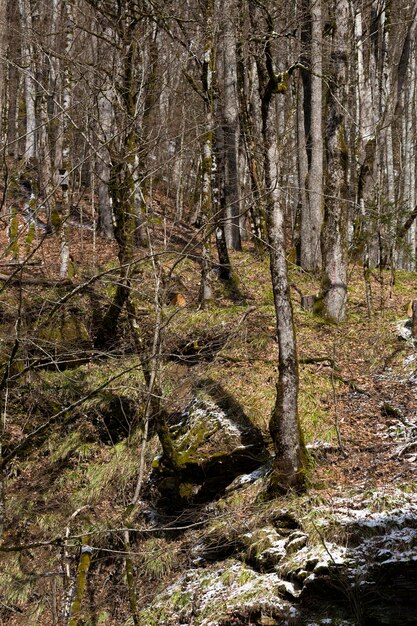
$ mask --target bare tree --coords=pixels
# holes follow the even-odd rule
[[[344,319],[346,311],[347,283],[347,183],[346,179],[347,173],[346,112],[345,107],[348,79],[349,6],[347,0],[335,0],[333,7],[333,16],[337,16],[334,22],[332,37],[332,49],[330,59],[330,74],[325,137],[326,159],[325,212],[322,236],[323,264],[322,294],[324,315],[331,321],[339,322]]]
[[[274,444],[276,455],[270,486],[272,491],[304,488],[305,480],[305,451],[298,413],[298,364],[295,333],[286,258],[284,216],[279,188],[279,165],[276,160],[275,109],[272,105],[276,93],[285,93],[283,86],[289,79],[294,67],[283,74],[277,74],[274,65],[273,40],[274,24],[270,13],[264,9],[265,29],[264,55],[257,57],[259,92],[261,100],[264,174],[271,276],[274,299],[279,352],[278,365],[277,395],[270,422],[270,431]],[[259,32],[261,16],[255,4],[251,2],[251,20],[254,31]]]
[[[302,5],[304,9],[303,20],[308,22],[302,31],[306,34],[302,40],[307,49],[307,58],[308,68],[302,70],[304,88],[303,101],[305,114],[304,118],[308,159],[308,174],[305,179],[307,191],[301,214],[301,246],[300,259],[301,267],[307,270],[316,271],[321,270],[321,258],[320,237],[323,218],[323,146],[322,123],[322,78],[323,68],[322,15],[321,0],[311,0]],[[300,185],[304,186],[304,181],[300,179]],[[300,150],[305,149],[299,144]],[[300,161],[304,158],[301,154]]]
[[[235,250],[241,250],[240,217],[240,187],[238,161],[239,145],[239,112],[237,86],[236,31],[235,25],[237,4],[234,0],[228,0],[222,3],[220,37],[218,48],[218,80],[219,102],[219,131],[222,135],[223,151],[222,159],[223,179],[223,187],[221,191],[221,202],[224,203],[226,220],[225,227],[227,246]]]

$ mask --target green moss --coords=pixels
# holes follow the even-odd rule
[[[60,212],[57,207],[56,205],[51,212],[51,225],[55,232],[58,231],[61,226],[62,221],[62,217]]]
[[[18,259],[19,255],[19,245],[18,241],[19,235],[19,224],[17,214],[17,209],[12,206],[11,211],[9,225],[9,249],[12,254],[14,259]]]
[[[90,566],[92,554],[92,549],[87,547],[87,538],[83,538],[83,548],[80,555],[78,566],[77,576],[75,588],[75,593],[71,608],[70,620],[69,621],[69,626],[77,626],[79,620],[84,592],[86,586],[88,573]]]
[[[34,240],[36,233],[35,223],[31,223],[28,230],[28,233],[25,239],[25,251],[27,255],[30,253],[31,247]]]
[[[179,487],[179,494],[182,498],[186,499],[190,499],[193,495],[193,485],[190,483],[181,483]]]
[[[275,91],[277,93],[285,94],[287,91],[289,83],[289,76],[288,72],[283,72],[278,74],[276,78],[276,82]]]
[[[241,568],[241,569],[237,578],[237,582],[239,586],[243,586],[253,580],[253,573],[251,569],[247,568]]]
[[[174,592],[171,597],[171,600],[174,607],[185,607],[192,599],[192,594],[189,592],[185,592],[177,591],[179,592]]]
[[[324,297],[321,295],[317,295],[313,305],[313,314],[318,317],[322,317],[323,316],[324,308]]]
[[[39,328],[37,336],[50,344],[61,345],[80,345],[80,343],[90,343],[90,338],[86,327],[83,322],[74,315],[70,314],[65,314],[60,319],[58,323],[56,321],[49,323],[45,326]]]

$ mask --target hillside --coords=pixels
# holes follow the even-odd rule
[[[309,624],[311,605],[305,614],[289,611],[297,596],[267,576],[285,577],[272,557],[268,565],[259,565],[261,539],[272,548],[294,531],[294,550],[342,541],[337,515],[365,510],[364,518],[389,511],[414,511],[416,450],[417,356],[414,340],[401,338],[409,302],[415,297],[415,274],[399,270],[393,283],[390,271],[372,272],[372,316],[368,316],[362,272],[354,263],[349,268],[348,320],[335,326],[301,308],[299,296],[318,292],[318,280],[290,264],[300,368],[299,410],[309,454],[308,493],[269,500],[263,480],[273,453],[267,424],[275,396],[277,346],[268,261],[259,257],[250,242],[231,256],[235,279],[231,289],[214,276],[214,300],[205,310],[198,307],[200,249],[195,229],[173,219],[169,201],[157,195],[149,231],[152,249],[137,249],[132,286],[143,345],[152,346],[158,324],[162,330],[157,362],[162,406],[180,449],[190,455],[190,477],[179,485],[158,464],[160,449],[151,419],[146,446],[143,439],[149,396],[142,372],[137,343],[128,316],[123,310],[118,329],[104,350],[93,347],[94,334],[118,282],[116,246],[93,234],[87,201],[82,220],[79,212],[71,217],[71,279],[59,281],[59,241],[55,235],[44,236],[39,228],[33,241],[27,242],[24,219],[19,215],[15,245],[10,247],[10,232],[4,227],[1,234],[3,246],[0,335],[3,369],[4,532],[0,549],[0,619],[2,624],[47,626],[63,623],[63,612],[77,579],[82,543],[92,549],[78,625],[131,625],[131,588],[125,574],[126,556],[132,561],[141,624],[283,624],[293,614],[293,623]],[[257,576],[258,596],[251,606],[238,591],[236,603],[219,605],[215,590],[209,603],[193,598],[183,576],[212,588],[211,572],[229,583],[230,597]],[[400,612],[390,620],[364,608],[354,614],[357,624],[414,624],[413,617]],[[143,482],[133,520],[125,514],[143,470]],[[348,621],[352,597],[335,601],[342,617]],[[255,534],[262,528],[287,529],[273,540]],[[130,520],[130,555],[126,554],[125,519]],[[18,265],[27,247],[31,247],[30,264]],[[357,529],[346,532],[346,546],[358,534]],[[338,562],[332,554],[326,576]],[[287,564],[287,582],[296,581]],[[162,590],[170,588],[171,605]],[[412,529],[416,519],[410,513],[408,521]]]

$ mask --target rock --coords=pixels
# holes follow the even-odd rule
[[[316,303],[317,299],[317,294],[310,294],[301,297],[301,308],[311,313],[313,312],[315,303]]]
[[[193,569],[186,573],[159,595],[149,607],[140,612],[140,622],[149,626],[176,626],[181,623],[196,626],[225,626],[234,623],[248,623],[259,624],[264,617],[277,620],[268,623],[284,624],[284,618],[289,614],[290,604],[277,596],[278,575],[273,573],[260,575],[245,565],[233,560],[228,560],[220,566]],[[236,621],[245,617],[247,621]]]
[[[273,464],[271,459],[271,461],[249,473],[240,475],[234,480],[230,484],[226,489],[226,493],[229,493],[235,490],[253,483],[266,477],[270,473]]]
[[[288,533],[288,529],[277,530],[275,522],[286,518],[285,511],[272,511],[268,524],[239,536],[241,546],[231,558],[191,569],[179,576],[176,582],[158,596],[143,614],[143,622],[150,626],[176,626],[183,623],[192,626],[217,626],[279,624],[283,626],[300,625],[356,626],[362,624],[373,626],[415,626],[417,613],[417,552],[417,498],[412,494],[396,494],[394,502],[402,504],[395,509],[376,512],[369,508],[367,501],[351,498],[334,498],[329,505],[322,505],[315,513],[321,530],[310,535],[300,529],[302,523],[294,518],[290,523],[299,527]],[[371,502],[378,502],[378,494],[374,494]],[[308,517],[302,525],[308,528]],[[388,501],[384,493],[384,507]],[[332,533],[333,541],[326,539]]]
[[[290,554],[297,551],[302,548],[306,545],[308,539],[308,535],[299,531],[296,531],[289,536],[287,541],[285,547],[287,554]]]
[[[293,530],[300,528],[300,523],[290,511],[283,509],[279,509],[272,512],[271,521],[275,527],[279,530],[280,534],[290,533]]]
[[[265,615],[266,616],[261,615],[260,619],[258,621],[259,626],[278,626],[279,622],[274,619],[270,617]]]
[[[226,412],[213,402],[195,398],[182,413],[178,422],[172,427],[171,432],[181,471],[170,477],[170,487],[166,490],[167,478],[158,460],[154,462],[155,476],[160,492],[167,498],[177,497],[184,502],[204,502],[222,495],[227,487],[239,476],[243,474],[247,475],[264,465],[268,458],[261,432],[248,422],[243,423],[229,417]]]
[[[301,589],[296,589],[293,583],[283,580],[278,583],[278,584],[277,588],[280,594],[284,596],[289,596],[292,598],[297,598],[299,597],[301,593]]]
[[[242,541],[247,549],[243,552],[244,559],[251,563],[258,571],[265,572],[273,571],[277,565],[286,554],[285,546],[286,540],[281,537],[273,527],[265,527],[243,535]]]
[[[411,329],[413,337],[417,339],[417,300],[413,300],[411,304],[411,323],[412,321]]]
[[[411,320],[408,319],[404,320],[400,320],[395,323],[395,327],[397,338],[404,340],[412,344],[414,343],[413,336],[412,328],[412,324]]]

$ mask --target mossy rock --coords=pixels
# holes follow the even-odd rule
[[[72,362],[73,366],[79,365],[83,360],[86,354],[85,351],[91,349],[91,341],[89,333],[84,323],[79,316],[71,312],[66,312],[57,320],[49,322],[44,325],[40,324],[37,331],[37,338],[38,344],[50,354],[56,357],[68,355],[68,360]]]
[[[82,343],[90,343],[90,338],[86,327],[82,321],[73,313],[67,313],[62,316],[58,323],[54,323],[52,322],[39,331],[39,337],[55,345],[63,345],[65,346]]]
[[[268,457],[261,432],[248,421],[238,420],[233,414],[229,415],[215,403],[197,397],[183,411],[178,422],[171,427],[171,434],[180,470],[173,475],[165,471],[160,458],[155,460],[153,465],[158,481],[158,489],[164,497],[172,498],[175,491],[183,500],[204,501],[223,494],[227,486],[239,475],[249,473],[264,463]]]
[[[234,618],[246,619],[235,623],[262,623],[262,616],[277,617],[280,624],[289,610],[289,605],[277,595],[276,590],[279,580],[276,574],[261,575],[245,565],[233,560],[227,560],[219,566],[189,570],[173,584],[155,598],[151,605],[141,612],[141,623],[169,626],[181,624],[192,624],[196,626],[222,626],[233,623]]]

